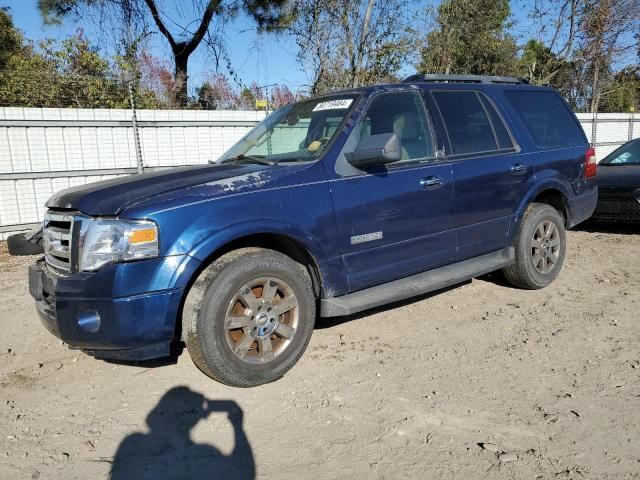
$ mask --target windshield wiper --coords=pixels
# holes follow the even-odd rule
[[[238,163],[243,162],[253,162],[259,164],[271,166],[276,165],[279,162],[275,161],[267,160],[264,156],[248,155],[241,154],[234,157],[228,159],[224,162]]]

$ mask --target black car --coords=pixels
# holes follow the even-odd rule
[[[596,209],[592,217],[594,220],[622,222],[640,222],[640,138],[629,141],[617,149],[602,160],[598,165],[599,198]]]

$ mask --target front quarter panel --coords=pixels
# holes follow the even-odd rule
[[[250,235],[270,233],[287,236],[303,245],[316,260],[325,285],[332,291],[341,291],[347,288],[340,280],[343,276],[341,258],[338,253],[335,221],[324,168],[320,162],[310,164],[287,166],[280,166],[242,178],[235,178],[189,188],[181,192],[155,199],[152,205],[127,209],[122,216],[133,218],[150,218],[160,226],[161,255],[187,255],[185,270],[192,259],[198,262],[205,262],[219,249],[230,242]],[[182,284],[185,280],[175,279],[176,284]]]

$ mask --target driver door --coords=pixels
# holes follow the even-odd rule
[[[353,130],[336,163],[336,177],[329,181],[338,229],[340,250],[346,267],[351,292],[424,271],[452,262],[455,257],[455,234],[452,228],[452,210],[453,178],[450,164],[436,158],[433,133],[424,103],[415,90],[379,94],[372,99]],[[394,132],[399,138],[402,149],[402,160],[365,171],[356,168],[347,163],[344,153],[353,151],[365,136]]]

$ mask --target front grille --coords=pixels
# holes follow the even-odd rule
[[[640,201],[632,197],[614,197],[600,196],[598,200],[597,206],[593,216],[596,218],[606,220],[631,221],[640,221]]]
[[[43,244],[46,264],[56,270],[62,272],[69,272],[71,269],[72,245],[72,235],[74,219],[72,215],[65,214],[53,211],[48,211],[45,217],[43,232]]]

